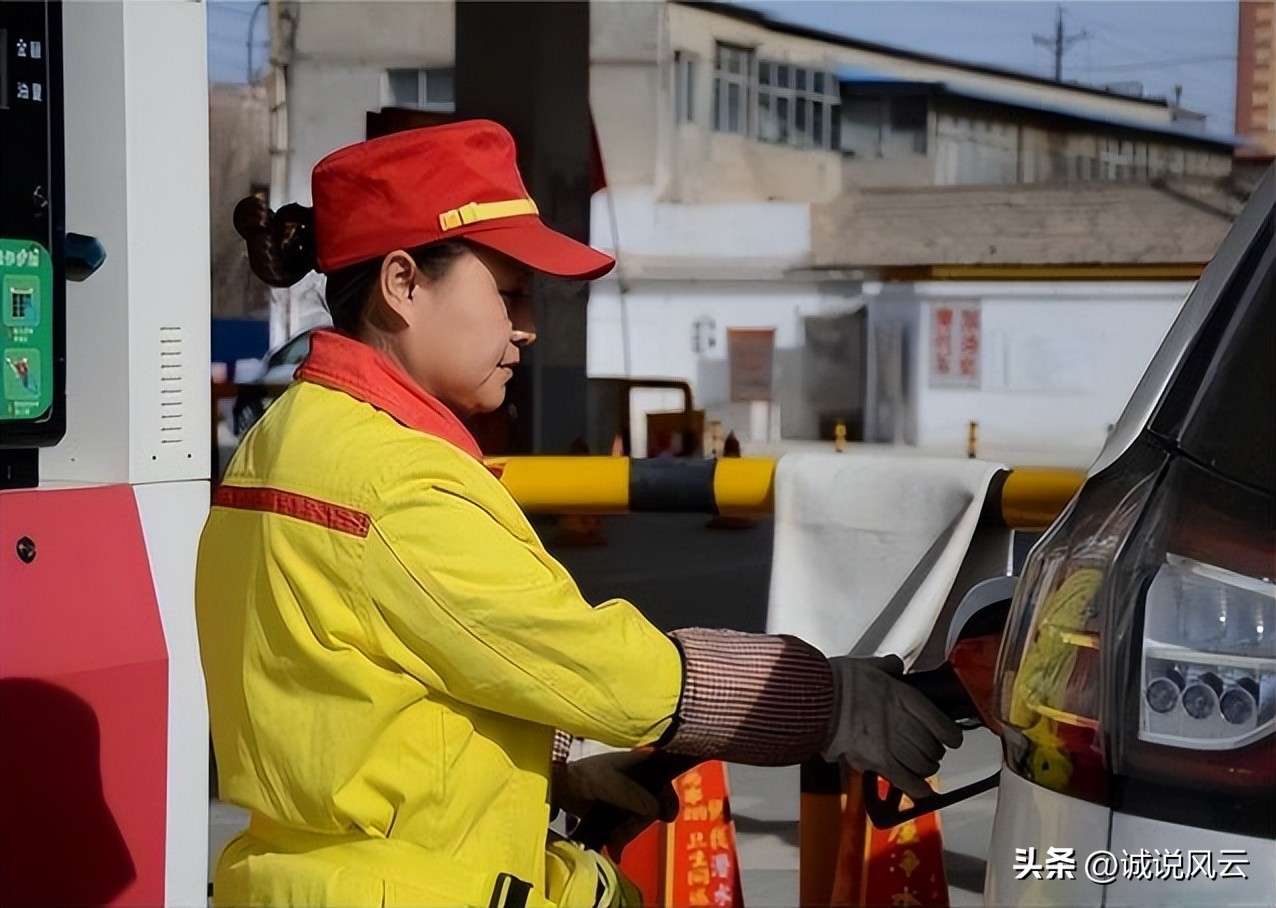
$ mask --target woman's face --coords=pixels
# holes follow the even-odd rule
[[[503,403],[507,385],[520,358],[520,349],[535,339],[527,269],[502,254],[470,245],[439,279],[431,280],[418,272],[413,279],[407,302],[407,330],[398,334],[395,353],[412,378],[461,417],[494,411]]]

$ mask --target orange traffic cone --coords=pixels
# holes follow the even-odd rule
[[[554,545],[558,547],[579,547],[605,545],[607,541],[601,530],[600,518],[596,515],[576,514],[560,515],[555,533],[552,538]]]
[[[642,890],[645,904],[662,908],[690,908],[694,906],[713,906],[717,908],[744,908],[734,824],[730,815],[729,790],[725,766],[719,761],[709,761],[683,774],[672,783],[680,801],[679,817],[671,823],[654,825],[627,846],[620,864],[621,870]]]

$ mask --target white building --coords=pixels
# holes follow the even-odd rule
[[[855,437],[963,449],[968,420],[978,420],[991,444],[1004,424],[1019,438],[1096,448],[1223,230],[1229,209],[1224,202],[1190,198],[1230,172],[1230,145],[1183,130],[1180,113],[1164,100],[1138,99],[888,48],[780,24],[730,5],[640,1],[594,3],[591,9],[591,101],[608,187],[593,198],[592,227],[594,244],[615,251],[620,267],[590,293],[588,374],[682,378],[692,384],[699,404],[742,438],[816,438],[843,418]],[[454,19],[452,4],[300,2],[288,6],[287,198],[309,202],[308,173],[323,153],[364,136],[368,114],[386,108],[449,109]],[[1186,229],[1146,258],[1130,262],[1126,247],[1103,249],[1082,261],[1089,221],[1111,213],[1113,201],[1082,189],[1063,220],[1050,216],[1051,193],[1025,195],[1018,212],[1046,243],[1017,248],[1008,234],[998,256],[948,255],[930,227],[931,246],[912,248],[912,259],[838,254],[839,242],[869,231],[906,238],[919,213],[901,209],[861,225],[854,214],[882,187],[910,187],[923,214],[936,187],[970,184],[1122,184],[1117,204],[1156,178],[1178,187],[1161,193]],[[949,297],[982,304],[978,384],[959,391],[911,370],[922,368],[921,338],[921,307]],[[774,329],[773,405],[731,402],[727,332],[744,328]],[[297,290],[280,308],[279,334],[298,328],[319,303],[318,287]],[[644,409],[670,409],[678,400],[672,392],[645,392]],[[885,388],[909,390],[884,422]],[[894,341],[882,326],[911,320],[915,327]],[[1021,355],[1032,361],[1034,379],[1015,369]],[[941,224],[961,238],[967,227],[950,219]],[[942,269],[955,267],[963,283],[950,285]],[[888,361],[904,371],[883,378]],[[1137,232],[1154,225],[1122,223]]]

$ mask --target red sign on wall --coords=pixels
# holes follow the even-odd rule
[[[930,386],[948,388],[980,388],[981,311],[978,303],[940,304],[931,307],[931,327]]]

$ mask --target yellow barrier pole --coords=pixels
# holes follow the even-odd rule
[[[1085,472],[1075,469],[1043,467],[1015,468],[1007,477],[1001,493],[1001,517],[1006,526],[1027,530],[1043,529],[1051,524],[1077,492],[1085,478]]]
[[[489,459],[486,463],[498,471],[502,482],[525,512],[539,514],[658,512],[685,512],[736,515],[765,515],[773,512],[774,459],[767,458],[733,458],[679,461],[601,456],[521,456]]]
[[[527,513],[560,514],[582,513],[613,514],[640,511],[695,512],[729,515],[764,515],[774,512],[775,459],[768,458],[724,458],[716,460],[675,461],[604,456],[524,456],[490,459],[488,463],[501,471],[501,481]],[[1048,526],[1075,494],[1085,477],[1081,470],[1047,467],[1020,467],[1009,473],[1000,489],[999,515],[1006,526],[1033,531]]]
[[[629,491],[630,459],[610,456],[523,456],[489,459],[486,463],[499,469],[501,481],[526,513],[557,514],[583,513],[598,514],[629,513]]]
[[[713,478],[713,491],[718,513],[729,516],[765,515],[774,512],[774,485],[775,461],[767,458],[752,458],[734,457],[717,460]]]

